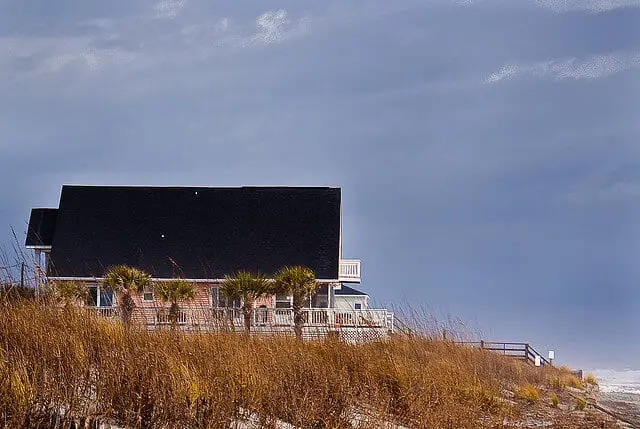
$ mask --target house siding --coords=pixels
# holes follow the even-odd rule
[[[151,324],[158,310],[164,309],[168,311],[170,304],[162,302],[154,293],[154,301],[143,301],[144,292],[139,293],[133,293],[132,297],[136,306],[136,310],[133,316],[133,321],[137,323],[144,323]],[[179,304],[182,309],[206,309],[211,308],[211,288],[214,286],[219,286],[219,283],[211,282],[213,283],[199,283],[195,285],[196,289],[196,297],[192,300],[180,302]],[[256,300],[256,307],[264,306],[267,308],[274,308],[274,297],[271,295],[265,295]],[[208,312],[197,312],[192,316],[196,318],[195,322],[201,324],[206,324]]]
[[[334,308],[341,310],[355,310],[355,304],[357,303],[361,304],[361,309],[368,309],[368,296],[364,295],[360,296],[348,296],[334,295]]]

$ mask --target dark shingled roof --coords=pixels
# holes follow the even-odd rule
[[[339,289],[335,290],[335,295],[340,296],[368,296],[368,294],[342,284],[341,289]]]
[[[30,219],[27,232],[26,242],[26,246],[51,246],[56,224],[58,209],[46,208],[35,208],[31,210]]]
[[[317,187],[252,187],[230,188],[174,187],[115,187],[63,186],[53,242],[49,275],[63,277],[101,277],[107,268],[115,264],[126,264],[144,269],[156,278],[182,277],[196,279],[216,279],[240,270],[273,274],[284,265],[304,265],[314,270],[318,279],[334,280],[338,278],[341,192],[339,188]]]

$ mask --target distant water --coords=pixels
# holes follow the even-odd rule
[[[623,393],[640,395],[640,370],[625,370],[621,371],[607,370],[596,370],[591,372],[599,382],[601,393]]]
[[[640,427],[640,370],[625,370],[621,371],[607,370],[597,370],[589,372],[597,378],[599,385],[598,403],[606,408],[615,412],[620,416],[626,419],[627,422],[631,423],[636,427]]]

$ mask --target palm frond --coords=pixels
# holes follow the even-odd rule
[[[183,279],[174,279],[169,281],[156,284],[154,289],[161,301],[175,303],[182,301],[186,301],[193,300],[196,295],[196,289],[194,284]]]
[[[279,293],[285,293],[291,295],[295,298],[305,299],[314,294],[319,287],[319,283],[316,280],[315,273],[309,268],[301,266],[288,266],[283,268],[275,275],[274,290]]]
[[[245,271],[240,271],[232,276],[227,275],[220,286],[221,293],[231,300],[235,300],[252,301],[264,294],[269,292],[270,281],[262,274],[255,274]]]
[[[88,296],[89,292],[87,286],[82,282],[70,280],[65,281],[58,281],[54,282],[54,288],[57,294],[63,301],[67,302],[80,301],[85,300]]]
[[[104,276],[104,286],[112,289],[118,292],[141,292],[151,284],[151,276],[145,272],[139,269],[125,265],[117,265],[108,269]]]

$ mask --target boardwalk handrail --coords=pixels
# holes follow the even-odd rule
[[[458,344],[467,345],[473,347],[478,347],[484,350],[486,350],[500,353],[504,355],[519,358],[529,362],[535,363],[536,357],[540,357],[540,365],[552,365],[551,362],[535,350],[529,343],[515,342],[496,342],[480,340],[481,341],[465,341],[457,342]]]
[[[413,329],[406,324],[401,318],[394,314],[393,317],[393,322],[394,332],[398,331],[396,332],[406,335],[412,335],[413,333]]]

